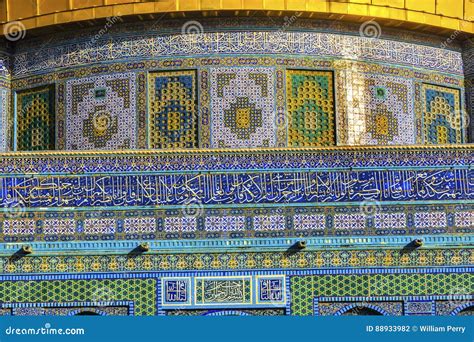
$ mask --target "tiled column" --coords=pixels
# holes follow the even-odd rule
[[[474,141],[474,37],[465,41],[463,45],[463,52],[464,70],[465,76],[466,98],[466,105],[468,113],[470,120],[467,120],[468,142],[473,143]]]
[[[9,141],[9,134],[10,109],[10,60],[7,46],[0,46],[0,152],[8,151]]]

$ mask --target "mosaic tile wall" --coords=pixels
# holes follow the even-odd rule
[[[136,119],[137,115],[136,100],[137,102],[136,77],[135,73],[121,73],[117,74],[106,75],[66,81],[66,150],[99,150],[132,149],[137,147],[137,124]]]
[[[44,48],[44,53],[33,60],[30,51],[38,42],[21,41],[14,59],[13,88],[19,92],[55,82],[57,91],[56,107],[57,123],[56,147],[60,149],[187,148],[301,147],[310,146],[398,144],[458,142],[466,141],[461,113],[466,108],[464,88],[462,55],[459,48],[439,49],[435,37],[423,38],[393,33],[399,40],[377,39],[378,43],[360,36],[358,31],[329,35],[318,31],[324,26],[320,21],[297,21],[292,32],[272,32],[270,28],[264,32],[233,32],[234,26],[220,32],[197,34],[192,39],[187,35],[165,35],[177,29],[175,21],[155,37],[141,24],[115,25],[106,44],[99,39],[84,51],[72,34],[64,33],[55,47]],[[448,112],[439,114],[441,107],[435,105],[433,114],[421,87],[435,84],[444,96],[455,97]],[[118,106],[103,111],[101,106],[115,96],[126,105],[118,112]],[[84,89],[89,85],[95,88],[81,101],[78,95],[71,95],[72,87]],[[122,89],[123,93],[103,89],[104,82],[112,82]],[[307,88],[290,83],[305,75]],[[76,115],[73,108],[79,104],[83,114]],[[97,107],[97,114],[85,113],[92,106]],[[217,31],[225,27],[209,20]],[[53,66],[59,63],[68,71],[59,71]],[[251,24],[263,27],[265,19]],[[90,64],[107,60],[97,68]],[[84,129],[92,121],[96,128]],[[342,26],[328,28],[336,31],[343,30]],[[132,38],[122,39],[125,32]],[[307,102],[298,104],[305,96]]]
[[[461,147],[439,149],[349,149],[288,152],[268,151],[98,154],[51,156],[16,156],[0,158],[0,201],[4,207],[0,221],[0,249],[0,314],[64,314],[90,307],[106,314],[167,315],[313,315],[317,304],[323,314],[344,314],[350,306],[371,301],[359,297],[378,296],[365,306],[391,314],[449,314],[467,307],[471,299],[452,297],[473,292],[472,250],[473,208],[473,171],[469,166],[474,157],[472,149]],[[36,51],[42,39],[20,42],[14,60],[12,86],[17,95],[18,149],[74,149],[173,148],[321,146],[370,144],[457,143],[465,140],[457,113],[466,108],[461,50],[439,49],[438,41],[400,34],[375,41],[358,35],[358,30],[329,34],[315,21],[303,21],[290,32],[248,29],[241,33],[243,26],[232,20],[226,30],[214,23],[216,29],[192,36],[179,34],[180,25],[149,28],[145,23],[114,26],[105,39],[98,39],[88,47],[72,33],[60,33],[54,46],[47,47],[39,57]],[[28,120],[40,118],[48,124],[27,130]],[[301,238],[308,242],[308,248],[298,251],[290,245]],[[34,253],[26,256],[18,252],[23,245],[31,243]],[[424,248],[411,248],[410,241],[421,236]],[[148,242],[150,252],[136,252],[138,243]],[[438,296],[428,300],[408,296]],[[36,102],[32,110],[27,104],[32,97]]]
[[[16,139],[17,149],[21,151],[28,151],[51,150],[55,149],[55,111],[54,86],[46,86],[17,93],[16,134]]]
[[[428,316],[435,315],[450,316],[473,315],[474,309],[474,296],[467,293],[467,289],[457,288],[450,288],[450,295],[440,295],[436,294],[427,296],[421,295],[409,296],[411,295],[393,296],[363,296],[355,297],[351,296],[339,297],[316,297],[314,300],[314,314],[318,316],[321,315],[358,315],[373,314],[388,316],[399,316],[403,315],[412,316]],[[370,309],[368,314],[366,309]]]

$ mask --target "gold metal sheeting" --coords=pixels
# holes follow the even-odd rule
[[[371,18],[376,18],[382,24],[420,30],[426,30],[441,34],[456,31],[474,33],[474,3],[470,0],[332,0],[154,0],[53,0],[0,0],[0,22],[21,21],[27,29],[39,28],[52,25],[94,20],[120,16],[136,15],[143,19],[156,18],[155,14],[167,14],[171,17],[187,17],[191,15],[218,16],[226,12],[226,15],[248,15],[250,11],[262,11],[265,15],[285,17],[292,12],[303,12],[303,16],[317,18],[328,18],[363,22]]]

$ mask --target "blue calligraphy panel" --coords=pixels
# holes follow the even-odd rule
[[[235,204],[272,204],[351,202],[359,202],[369,200],[386,201],[439,200],[474,200],[474,169],[438,169],[436,170],[379,170],[357,171],[229,173],[210,174],[206,173],[146,175],[124,175],[40,176],[4,177],[0,179],[0,200],[5,208],[20,201],[25,207],[93,207],[183,205],[190,203],[200,203],[204,205]]]
[[[258,293],[257,304],[267,304],[276,305],[285,303],[285,280],[284,276],[273,277],[265,276],[257,276],[257,283]]]
[[[231,305],[252,304],[252,281],[251,277],[246,276],[244,277],[209,277],[207,278],[195,277],[195,305],[201,305],[229,304]]]
[[[190,304],[191,295],[190,290],[190,278],[180,278],[166,279],[166,278],[162,280],[162,292],[163,296],[162,299],[162,303],[164,306],[169,305],[183,305]]]

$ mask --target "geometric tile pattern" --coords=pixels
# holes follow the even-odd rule
[[[256,68],[211,68],[210,75],[211,113],[212,117],[211,123],[212,147],[221,148],[230,147],[234,148],[267,147],[273,147],[276,143],[276,126],[274,122],[275,112],[275,94],[274,85],[275,81],[274,68]]]
[[[99,219],[86,219],[84,222],[84,233],[89,234],[99,234],[97,233],[106,234],[114,234],[116,229],[116,225],[115,220],[111,219],[101,218]]]
[[[431,84],[422,84],[422,98],[423,122],[422,133],[425,144],[454,144],[463,142],[463,120],[461,108],[461,99],[460,90]]]
[[[132,218],[128,218],[124,219],[123,226],[124,224],[124,232],[129,234],[132,233],[152,233],[156,231],[156,222],[155,218],[147,218],[149,217],[139,218],[134,217]]]
[[[455,225],[459,227],[474,227],[474,211],[462,211],[460,212],[456,212],[455,215]]]
[[[47,171],[53,173],[84,173],[85,169],[95,172],[104,172],[108,173],[121,172],[154,172],[177,171],[181,173],[185,171],[219,171],[240,170],[247,171],[251,169],[288,169],[288,167],[300,169],[335,168],[366,168],[373,169],[398,168],[402,169],[425,166],[431,168],[435,165],[441,167],[446,166],[450,169],[459,165],[464,166],[470,166],[474,153],[471,149],[466,147],[450,146],[442,149],[428,146],[421,146],[416,148],[384,149],[355,149],[351,147],[317,151],[301,149],[266,151],[251,150],[247,151],[221,151],[214,153],[195,151],[186,154],[178,153],[144,153],[136,152],[129,155],[101,154],[85,155],[72,152],[61,157],[40,155],[24,155],[19,159],[15,160],[6,156],[0,158],[0,173],[16,173],[20,174],[33,173],[41,174]]]
[[[470,140],[467,140],[471,142],[474,141],[474,124],[470,124],[474,121],[474,74],[466,78],[466,91],[467,103],[469,124],[469,126],[465,120],[463,124],[463,126],[468,128]],[[472,55],[474,56],[474,48],[473,51]],[[474,59],[472,56],[471,60]],[[471,63],[474,64],[474,62]]]
[[[289,268],[300,269],[328,267],[338,268],[359,268],[383,266],[410,267],[429,266],[437,267],[471,265],[474,257],[469,249],[418,249],[407,254],[401,254],[399,249],[381,250],[355,250],[351,249],[311,252],[300,252],[290,255],[284,252],[210,253],[197,252],[189,253],[155,254],[136,255],[132,260],[121,255],[49,256],[30,256],[11,262],[8,256],[0,258],[0,273],[7,274],[18,274],[70,272],[122,272],[152,270],[223,270]]]
[[[197,132],[197,116],[198,112],[197,105],[196,76],[196,72],[192,71],[180,70],[181,71],[158,72],[149,73],[149,125],[150,147],[158,149],[166,149],[173,148],[177,149],[192,148],[198,147]]]
[[[174,211],[162,210],[139,210],[130,208],[126,210],[103,210],[102,214],[107,221],[86,217],[83,212],[73,212],[65,214],[65,211],[29,212],[28,218],[0,218],[0,226],[19,227],[21,221],[27,222],[32,227],[21,234],[6,234],[6,229],[0,230],[0,239],[6,242],[25,241],[51,241],[60,236],[69,235],[68,241],[80,241],[86,239],[100,240],[104,237],[118,241],[134,239],[159,240],[181,239],[238,238],[261,237],[261,232],[277,230],[280,237],[296,237],[303,233],[309,236],[340,236],[354,234],[366,236],[383,235],[400,236],[418,234],[468,234],[474,232],[474,205],[427,205],[385,205],[371,216],[355,213],[353,208],[345,208],[329,205],[322,208],[298,207],[274,208],[268,209],[263,216],[260,208],[247,208],[236,211],[232,209],[214,209],[202,208],[201,219],[192,216],[186,217],[181,210]],[[84,219],[88,220],[88,228],[84,230]],[[355,211],[360,212],[359,206]],[[187,232],[194,232],[190,236]]]
[[[343,229],[343,230],[358,229],[364,229],[366,224],[366,215],[360,214],[336,214],[334,220],[334,228],[338,230]]]
[[[0,302],[6,302],[10,303],[15,302],[61,302],[84,301],[108,301],[131,300],[135,302],[135,315],[155,315],[156,309],[156,279],[124,279],[104,280],[92,279],[90,280],[65,280],[43,281],[4,281],[0,282]]]
[[[257,231],[265,231],[280,230],[284,230],[285,228],[285,218],[284,216],[276,215],[266,216],[260,215],[262,216],[255,216],[254,219],[254,229]]]
[[[49,99],[43,98],[33,106],[42,108],[41,121],[53,116],[48,125],[21,127],[25,107],[17,117],[19,139],[25,137],[27,149],[43,149],[45,144],[54,145],[54,96],[66,98],[66,120],[57,122],[58,138],[71,148],[109,149],[135,147],[147,134],[152,148],[190,148],[199,146],[197,119],[207,120],[197,110],[197,71],[165,71],[150,74],[148,102],[144,80],[141,87],[133,85],[134,74],[125,70],[139,69],[143,80],[148,70],[205,69],[211,80],[207,94],[213,121],[208,118],[209,144],[215,147],[245,147],[280,146],[280,129],[275,128],[274,115],[285,111],[281,103],[289,102],[285,141],[291,146],[335,146],[335,107],[332,72],[311,70],[332,70],[334,57],[359,48],[361,59],[382,61],[378,67],[391,77],[368,76],[359,87],[367,89],[363,94],[350,93],[355,103],[361,99],[360,121],[351,122],[347,129],[361,125],[367,144],[411,143],[413,127],[404,115],[411,117],[412,84],[399,76],[416,78],[417,86],[437,79],[454,87],[462,80],[458,52],[387,39],[373,44],[363,37],[302,32],[246,32],[206,33],[198,39],[183,40],[183,35],[167,36],[150,32],[137,39],[110,36],[110,44],[89,44],[88,51],[82,51],[79,44],[47,50],[33,64],[26,46],[17,59],[16,72],[32,75],[35,70],[44,74],[28,78],[16,75],[16,89],[27,89],[35,84],[57,83],[57,94],[50,93],[50,106],[44,110]],[[404,172],[369,171],[311,175],[291,171],[288,183],[282,180],[287,176],[282,170],[274,179],[270,173],[227,172],[230,167],[255,168],[250,154],[230,157],[204,155],[191,161],[180,154],[166,157],[161,165],[145,156],[125,160],[115,156],[105,162],[91,162],[94,158],[47,158],[30,164],[27,159],[0,163],[0,168],[26,168],[28,173],[38,165],[43,168],[38,174],[77,168],[106,175],[108,167],[124,168],[125,172],[144,171],[148,165],[166,173],[167,168],[177,167],[179,174],[168,177],[169,182],[147,183],[148,178],[83,177],[84,184],[73,183],[80,178],[75,176],[56,186],[55,175],[35,186],[27,204],[33,208],[45,199],[64,200],[64,207],[39,213],[28,212],[24,221],[0,218],[1,234],[23,241],[59,238],[65,241],[73,234],[90,241],[82,245],[97,246],[95,240],[142,233],[173,239],[217,236],[219,231],[233,231],[224,237],[283,236],[288,233],[300,236],[359,234],[407,234],[417,231],[434,232],[472,229],[472,217],[464,211],[443,210],[443,205],[430,204],[419,210],[407,204],[401,209],[380,211],[371,217],[351,208],[322,206],[322,202],[357,202],[352,187],[362,197],[373,179],[383,200],[397,200],[401,193],[412,194],[412,183],[399,181],[397,177]],[[43,255],[39,252],[16,261],[8,256],[0,258],[0,270],[10,274],[55,273],[48,284],[43,281],[23,281],[10,286],[12,277],[0,283],[0,300],[69,302],[96,299],[105,293],[108,300],[134,300],[138,313],[153,314],[160,289],[154,280],[117,280],[121,272],[152,270],[205,270],[196,283],[170,282],[171,302],[191,301],[181,290],[203,291],[196,298],[207,304],[221,303],[248,304],[256,300],[273,304],[284,300],[285,278],[277,278],[271,270],[256,284],[243,272],[227,277],[229,270],[270,269],[288,269],[307,278],[292,293],[296,300],[292,311],[304,312],[316,296],[340,296],[436,293],[452,293],[452,287],[472,289],[472,274],[462,274],[456,279],[450,274],[439,274],[441,267],[472,264],[472,250],[462,246],[451,249],[424,248],[406,253],[399,250],[350,247],[339,250],[328,248],[290,253],[279,251],[251,253],[241,251],[230,254],[221,243],[221,250],[148,253],[133,257],[99,251],[96,255]],[[425,104],[419,113],[418,132],[432,143],[450,143],[462,140],[462,122],[458,122],[456,107],[461,108],[460,92],[453,101],[449,88],[437,87],[423,90]],[[177,200],[146,203],[150,207],[97,214],[68,208],[79,204],[68,200],[82,186],[88,194],[101,194],[103,180],[137,186],[140,198],[172,198]],[[416,185],[425,186],[429,193],[420,193],[418,200],[456,200],[471,199],[471,173],[455,169],[415,171]],[[203,217],[182,217],[178,202],[194,191],[193,184],[199,184],[212,194],[205,203],[210,204]],[[328,162],[342,169],[342,163],[350,159],[351,166],[375,161],[362,153],[355,155],[344,151],[327,158],[312,155],[310,169],[325,169]],[[198,182],[183,174],[181,168],[207,166],[225,169],[219,177],[196,177]],[[261,156],[262,170],[279,163],[296,171],[304,159],[293,164],[294,156],[278,156]],[[382,152],[374,163],[403,163],[402,154]],[[110,67],[129,76],[119,80],[97,75]],[[437,152],[428,151],[407,162],[419,167]],[[88,280],[62,280],[62,273],[94,272],[82,277]],[[130,62],[111,63],[131,56],[154,56],[141,63]],[[430,303],[412,303],[407,306],[411,312],[426,312]],[[82,196],[92,207],[103,206],[107,199]],[[417,273],[413,268],[424,264],[434,270],[432,274]],[[273,89],[280,80],[283,90],[287,81],[288,96]],[[109,63],[91,68],[86,64],[108,58]],[[130,191],[130,197],[121,202],[124,206],[135,202],[135,192]],[[16,312],[26,314],[44,309],[24,307]],[[50,196],[49,192],[62,191],[67,188],[63,199]],[[226,53],[226,59],[208,56],[209,51]],[[382,267],[379,274],[371,274],[375,266],[395,266],[397,270]],[[334,175],[348,177],[331,188]],[[257,207],[267,201],[281,205],[263,209]],[[323,192],[314,194],[308,184],[316,184]],[[218,270],[218,277],[210,280],[208,270]],[[10,181],[18,192],[21,187],[13,176]],[[102,280],[104,272],[112,272],[111,280]],[[150,111],[150,121],[144,120],[145,106]],[[365,275],[347,274],[358,273],[361,269],[370,268]],[[45,126],[51,127],[50,136],[45,139]],[[203,242],[185,241],[195,248]],[[305,208],[296,206],[303,202],[314,204]],[[449,193],[449,189],[460,189],[467,184],[461,192]],[[137,111],[135,98],[144,105]],[[88,179],[95,182],[96,188],[88,187]],[[339,39],[340,44],[328,44],[333,38]],[[245,204],[244,209],[225,204]],[[277,33],[282,44],[273,44]],[[323,269],[325,275],[309,276]],[[75,71],[63,69],[76,64]],[[244,63],[249,67],[229,68]],[[377,303],[388,311],[389,304]],[[215,75],[211,74],[211,69],[223,71]],[[158,207],[163,203],[170,205],[168,209]],[[175,58],[171,55],[187,56],[192,58]],[[45,221],[37,218],[51,214]],[[435,73],[424,69],[433,66]],[[23,178],[24,184],[35,181]]]
[[[54,86],[46,86],[42,87],[23,91],[17,93],[17,100],[16,104],[17,108],[16,118],[17,122],[16,138],[17,144],[17,150],[22,151],[54,150],[55,144],[55,105]]]
[[[363,101],[364,115],[365,113],[366,134],[360,143],[364,145],[387,145],[394,144],[398,145],[415,143],[415,118],[413,104],[414,92],[414,88],[412,80],[400,77],[388,76],[373,74],[361,74],[364,81]]]
[[[459,307],[465,306],[470,308],[470,315],[474,315],[474,311],[473,309],[474,305],[474,301],[468,299],[464,300],[460,299],[453,299],[455,300],[443,301],[436,301],[435,307],[436,309],[436,315],[447,316],[452,315],[453,311],[456,312]],[[465,296],[461,296],[461,298],[463,297]]]
[[[34,234],[36,225],[34,220],[22,219],[20,220],[8,220],[4,221],[3,232],[6,235],[27,235]]]
[[[210,216],[205,218],[205,226],[206,231],[241,231],[245,230],[245,216]]]
[[[414,224],[416,228],[437,228],[446,226],[446,212],[424,212],[422,213],[415,213],[414,218]]]
[[[164,230],[167,232],[191,232],[196,230],[197,226],[197,222],[196,217],[168,217],[164,219]]]
[[[333,86],[333,73],[326,71],[294,70],[288,70],[286,75],[287,89],[288,131],[288,146],[293,147],[330,146],[336,145],[335,112]]]
[[[76,226],[75,220],[71,219],[48,219],[43,222],[43,234],[48,235],[74,235]]]
[[[137,95],[136,86],[136,77],[134,73],[118,73],[70,80],[66,82],[66,150],[105,150],[128,149],[136,148],[137,143],[136,100]]]
[[[374,215],[374,224],[376,229],[401,229],[406,228],[406,213],[378,213]]]
[[[432,301],[425,301],[421,302],[410,302],[406,303],[406,307],[407,313],[410,313],[411,315],[416,314],[430,314],[432,310],[433,305]]]
[[[294,229],[297,230],[324,230],[325,228],[325,215],[320,214],[322,215],[295,215],[294,218]]]
[[[465,89],[467,102],[466,103],[467,111],[467,115],[469,120],[464,122],[464,127],[467,128],[469,140],[465,141],[474,142],[474,76],[474,39],[470,38],[465,40],[462,47],[463,49],[464,85]]]
[[[474,292],[474,274],[467,273],[459,274],[385,274],[363,275],[335,275],[290,277],[290,283],[292,296],[291,311],[293,315],[313,315],[313,298],[320,296],[381,296],[412,295],[451,294],[453,288],[466,288],[470,293]]]
[[[417,117],[417,137],[421,143],[423,132],[421,97],[421,83],[441,83],[454,88],[463,89],[463,78],[446,75],[441,79],[436,73],[428,70],[399,67],[388,68],[383,65],[355,62],[359,66],[358,77],[348,78],[343,75],[349,66],[338,61],[329,61],[316,58],[307,58],[289,57],[282,60],[272,55],[246,59],[225,55],[213,60],[211,69],[207,58],[176,58],[172,63],[180,66],[180,71],[169,71],[178,73],[193,69],[199,69],[200,82],[196,84],[196,94],[199,93],[199,118],[200,122],[199,145],[211,147],[211,128],[210,105],[211,99],[210,70],[214,68],[226,68],[230,65],[238,65],[240,69],[255,68],[274,68],[276,83],[276,108],[271,116],[272,129],[275,123],[273,119],[276,113],[278,114],[277,126],[286,120],[286,69],[295,70],[311,70],[334,69],[337,76],[337,107],[338,143],[355,145],[370,139],[365,143],[373,143],[368,132],[368,124],[386,129],[387,115],[378,115],[377,125],[366,120],[370,109],[382,106],[381,99],[365,99],[368,95],[365,83],[377,82],[390,93],[391,87],[401,89],[407,87],[409,95],[412,81],[417,86],[416,99],[409,100],[411,107],[415,101]],[[68,70],[67,74],[58,70],[53,70],[48,74],[13,81],[14,88],[19,89],[31,88],[40,83],[45,84],[57,79],[57,148],[65,149],[66,129],[67,124],[66,119],[67,83],[72,81],[102,77],[97,75],[107,75],[111,77],[117,74],[130,73],[131,68],[137,77],[136,91],[138,103],[135,117],[138,124],[137,142],[140,148],[146,148],[147,140],[153,137],[146,132],[153,130],[150,123],[146,121],[147,105],[150,118],[152,113],[150,104],[146,97],[148,93],[146,87],[146,73],[142,70],[164,70],[170,67],[168,59],[161,60],[143,60],[138,70],[124,62],[103,65],[100,70],[87,66],[78,69]],[[284,146],[288,145],[287,127],[283,129],[278,128],[278,140],[276,146]],[[393,110],[398,113],[403,101],[395,96],[386,100],[397,104]],[[348,110],[346,106],[357,108],[357,113],[350,113],[354,120],[344,118],[344,111]],[[349,86],[353,88],[351,100],[345,96],[340,97]],[[351,137],[348,142],[344,134],[348,129],[354,131],[355,138]],[[105,93],[99,88],[97,94],[100,99]],[[101,122],[107,126],[106,116]],[[388,132],[381,128],[379,132]],[[388,126],[389,132],[394,127]],[[288,126],[292,122],[284,122]],[[352,83],[361,82],[356,86]],[[379,89],[379,94],[384,90]]]

